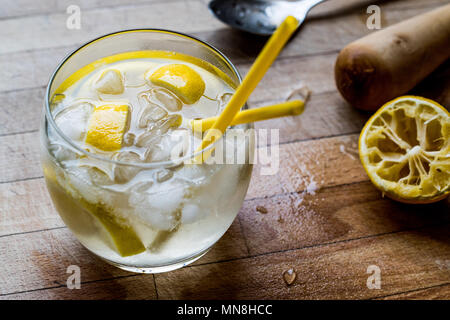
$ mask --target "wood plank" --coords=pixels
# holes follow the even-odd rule
[[[116,31],[143,27],[178,30],[182,32],[189,33],[220,28],[222,24],[210,14],[207,8],[198,0],[184,0],[186,1],[154,3],[120,7],[106,7],[82,11],[81,16],[81,28],[73,30],[66,28],[66,21],[69,15],[65,13],[58,13],[10,19],[0,20],[0,38],[2,42],[0,53],[4,54],[27,50],[35,50],[54,47],[69,46],[75,44],[80,44],[102,35]]]
[[[410,292],[396,294],[387,296],[382,298],[377,298],[380,300],[450,300],[450,284],[446,284],[435,287],[429,288],[424,289],[414,290]]]
[[[23,16],[40,15],[58,12],[64,13],[69,5],[79,5],[82,11],[92,9],[108,7],[116,7],[133,6],[148,3],[155,3],[162,2],[161,0],[147,0],[145,1],[127,0],[47,0],[39,4],[34,0],[4,0],[0,14],[0,19],[9,19]],[[373,3],[372,0],[332,0],[313,9],[309,16],[315,17],[330,13],[340,9],[350,7],[357,5],[363,7]],[[407,8],[420,5],[424,6],[439,5],[447,0],[411,0],[397,1],[392,2],[388,7],[395,8]],[[206,5],[211,0],[200,0]],[[163,2],[173,1],[180,1],[178,0],[166,0]]]
[[[448,225],[387,235],[344,242],[323,246],[293,250],[226,262],[189,267],[166,274],[155,276],[158,294],[161,299],[323,299],[364,299],[446,283],[450,280],[450,275],[447,270],[441,270],[434,261],[450,259],[450,230]],[[366,285],[369,276],[366,272],[369,265],[377,265],[381,271],[381,289],[369,290]],[[296,272],[296,279],[290,287],[283,281],[283,272],[291,269]]]
[[[335,92],[329,92],[321,94],[313,94],[308,102],[302,115],[293,117],[283,117],[254,123],[256,129],[278,129],[279,133],[280,143],[286,143],[303,140],[316,139],[323,137],[359,133],[370,115],[360,111],[352,107],[342,99],[339,93]],[[252,108],[280,102],[281,99],[273,101],[256,102],[250,105]]]
[[[283,132],[282,137],[290,137],[290,133],[297,136],[314,138],[320,136],[312,133],[323,128],[330,130],[329,135],[355,132],[368,117],[364,114],[352,109],[340,99],[337,93],[326,92],[334,89],[334,83],[332,71],[335,58],[335,54],[330,54],[320,58],[308,57],[303,60],[291,59],[275,64],[274,70],[270,70],[268,74],[250,99],[250,105],[256,105],[283,100],[293,89],[298,88],[302,83],[308,85],[313,91],[313,97],[309,106],[315,110],[307,110],[304,115],[294,122],[283,119],[279,119],[262,123],[262,127],[272,127],[279,128],[289,134]],[[25,52],[3,59],[0,54],[0,68],[5,71],[5,75],[0,82],[0,88],[10,91],[0,93],[0,100],[5,102],[6,107],[0,110],[0,135],[20,132],[38,129],[39,119],[45,91],[44,87],[49,75],[59,60],[54,58],[66,55],[66,48],[57,48],[43,54],[39,52]],[[444,81],[439,81],[440,86],[435,85],[436,76],[434,75],[426,80],[420,94],[439,101],[446,105],[450,97],[445,93],[447,86]],[[446,64],[435,73],[443,79],[450,69],[450,65]],[[241,72],[245,73],[249,66],[244,64],[241,68]],[[325,115],[316,110],[318,103],[320,108],[324,108]],[[310,115],[321,122],[317,123],[309,121]],[[348,126],[342,131],[336,130],[335,126]],[[332,108],[330,104],[337,105],[337,109]],[[286,50],[295,44],[293,41]],[[323,92],[324,96],[315,97]],[[352,116],[347,116],[347,110]],[[302,129],[298,131],[298,124]]]
[[[368,179],[360,163],[357,153],[357,143],[358,135],[344,136],[292,143],[280,145],[279,150],[279,169],[276,175],[261,175],[262,164],[257,164],[254,169],[251,183],[247,195],[247,199],[268,197],[273,195],[289,193],[302,191],[307,189],[316,191],[321,188],[364,181]]]
[[[212,264],[199,264],[168,273],[155,275],[159,298],[164,299],[328,299],[364,299],[384,296],[428,286],[437,286],[449,282],[450,276],[447,270],[443,270],[436,262],[450,258],[449,230],[448,226],[433,227],[399,233],[348,241],[327,245],[288,251]],[[87,292],[90,298],[129,298],[143,299],[152,298],[148,291],[135,288],[151,288],[151,281],[148,276],[129,276],[131,277],[100,281],[89,284],[82,283],[82,292]],[[3,296],[7,299],[31,299],[64,298],[71,299],[82,296],[61,287]],[[368,265],[377,265],[381,270],[381,290],[369,290],[366,286],[368,276],[366,272]],[[297,279],[289,286],[283,281],[283,272],[290,269],[295,270]],[[117,293],[107,293],[100,289],[116,286],[120,288]]]
[[[334,90],[332,70],[337,49],[366,32],[364,7],[356,10],[324,19],[320,10],[289,45],[263,84],[250,100],[253,106],[281,100],[301,82],[311,83],[314,94],[304,115],[298,118],[276,119],[258,124],[257,128],[279,128],[282,143],[295,142],[281,146],[280,170],[276,176],[262,176],[258,174],[260,166],[256,167],[248,197],[236,221],[211,252],[191,267],[156,277],[160,298],[187,297],[206,298],[378,298],[448,297],[450,249],[449,244],[449,201],[429,206],[405,206],[382,198],[369,182],[359,164],[356,148],[357,135],[348,135],[359,131],[367,116],[350,108]],[[96,30],[68,35],[63,47],[51,48],[54,44],[45,37],[42,49],[0,55],[0,66],[4,72],[0,85],[0,100],[12,107],[0,109],[0,215],[0,254],[5,265],[0,276],[0,298],[26,299],[127,298],[152,299],[156,297],[152,276],[130,276],[99,261],[82,248],[63,224],[52,207],[42,179],[28,179],[40,176],[37,134],[38,122],[45,82],[58,59],[78,43],[78,38]],[[264,41],[216,25],[206,28],[199,21],[195,33],[225,48],[244,73]],[[383,23],[389,23],[446,1],[391,1],[382,7]],[[414,90],[437,96],[445,102],[448,98],[447,82],[449,66]],[[66,267],[74,262],[82,267],[82,290],[65,289]],[[365,271],[368,264],[376,264],[382,268],[382,290],[368,290],[365,285],[368,276]],[[106,8],[96,9],[104,0],[95,0],[87,14],[114,12],[113,17],[117,17],[120,10],[136,10],[130,5],[115,7],[114,0]],[[50,15],[43,29],[64,22],[64,8],[54,6],[59,13]],[[283,283],[282,272],[294,268],[299,276],[291,287]],[[42,21],[43,15],[0,20],[0,27],[4,21]],[[118,20],[104,28],[127,25],[131,21]],[[343,134],[347,136],[308,141],[301,140]],[[256,206],[267,208],[267,215],[256,212]],[[57,39],[65,34],[55,29],[52,34]],[[137,9],[156,5],[142,2]],[[29,49],[40,44],[33,40]],[[143,12],[136,21],[143,21]],[[57,229],[34,232],[40,229]]]
[[[0,225],[0,237],[11,234],[55,228],[65,226],[53,207],[52,202],[45,185],[44,179],[22,181],[6,184],[0,184],[0,215],[2,223]]]
[[[71,5],[78,5],[82,11],[93,9],[109,7],[122,8],[125,6],[133,6],[146,3],[154,3],[163,2],[160,0],[148,0],[144,1],[128,0],[47,0],[43,1],[27,0],[4,0],[2,4],[2,11],[0,11],[0,19],[9,19],[26,16],[37,15],[43,15],[53,13],[66,13],[67,8]],[[180,1],[178,0],[163,0],[165,2]]]
[[[55,6],[52,12],[45,7],[52,5],[44,5],[41,10],[47,13],[47,15],[25,15],[21,17],[17,6],[7,6],[4,15],[15,12],[17,17],[13,19],[6,19],[0,20],[0,34],[0,39],[7,41],[0,51],[2,53],[48,48],[58,46],[65,46],[77,43],[82,43],[99,35],[122,29],[138,28],[142,27],[165,28],[189,33],[223,28],[223,24],[213,17],[208,11],[206,4],[201,1],[190,0],[186,1],[156,1],[152,3],[144,2],[135,3],[130,6],[127,0],[124,5],[114,6],[114,2],[105,6],[101,1],[96,1],[86,6],[86,1],[80,2],[82,26],[80,30],[70,30],[66,28],[66,21],[69,15],[64,11],[68,4],[64,2]],[[336,4],[324,4],[316,9],[316,20],[326,14],[328,19],[336,17],[340,18],[345,14],[356,12],[359,17],[359,25],[365,28],[365,22],[367,18],[366,9],[369,3],[361,0],[344,3],[342,0]],[[431,8],[437,6],[440,2],[416,0],[407,6],[395,6],[380,3],[386,24],[392,11],[400,11],[404,12],[413,9]],[[28,5],[30,12],[36,12],[35,5]],[[16,32],[24,29],[29,32]],[[32,28],[36,25],[42,26],[39,28]],[[340,11],[335,9],[344,7]],[[77,4],[76,1],[69,4]]]
[[[313,193],[305,191],[295,193],[279,195],[273,197],[246,201],[241,209],[239,217],[251,256],[278,251],[289,250],[314,245],[377,235],[437,224],[450,222],[450,200],[426,206],[405,205],[382,197],[380,192],[369,181],[365,182],[323,189]],[[260,212],[261,207],[267,210],[265,214]]]
[[[130,275],[129,273],[107,264],[87,251],[76,239],[67,228],[55,229],[0,237],[0,254],[4,262],[0,276],[0,296],[18,292],[56,287],[65,287],[68,275],[66,271],[69,265],[78,265],[81,269],[81,282],[83,283],[108,279]],[[211,250],[195,263],[200,264],[246,257],[248,254],[238,221],[236,220],[227,232]]]
[[[32,133],[18,134],[0,137],[0,184],[9,181],[26,179],[40,177],[42,176],[42,170],[40,166],[40,148],[39,135],[36,132]]]
[[[82,283],[79,290],[75,289],[71,290],[66,287],[61,287],[49,289],[43,289],[35,291],[4,295],[0,296],[0,300],[117,300],[156,299],[156,292],[154,288],[154,284],[153,275],[132,275],[118,278],[87,283]]]
[[[340,15],[352,10],[359,9],[364,13],[369,5],[379,5],[382,9],[397,10],[403,10],[411,8],[440,6],[450,2],[450,0],[392,0],[386,1],[380,0],[376,1],[370,0],[329,0],[313,8],[308,16],[308,17],[313,19],[322,18],[331,14]]]
[[[0,86],[0,91],[8,91],[29,88],[33,88],[46,85],[49,76],[60,60],[67,54],[83,42],[72,40],[63,46],[64,42],[58,42],[57,48],[51,47],[36,51],[27,45],[24,52],[19,52],[14,55],[8,54],[0,54],[0,66],[4,71]],[[369,32],[358,14],[335,17],[330,20],[319,20],[306,24],[281,53],[282,58],[337,51],[351,41],[364,35]],[[194,35],[215,45],[235,62],[242,63],[250,63],[261,49],[265,42],[265,38],[256,37],[226,28],[222,28],[218,31],[212,31],[209,27],[203,31],[195,32]],[[397,11],[391,14],[393,18],[385,19],[391,24],[423,12],[426,8],[414,8],[406,10]],[[84,40],[88,40],[103,33],[97,32]],[[50,40],[56,42],[54,38]],[[55,27],[57,30],[62,29]]]
[[[5,72],[0,83],[0,88],[8,92],[0,92],[0,99],[10,108],[2,108],[0,120],[0,135],[32,130],[37,130],[39,122],[38,114],[40,113],[44,94],[44,87],[49,75],[58,62],[67,52],[67,48],[55,48],[44,52],[28,51],[10,56],[0,55],[0,66]],[[330,54],[316,60],[313,56],[304,60],[290,59],[276,64],[263,81],[250,99],[250,104],[259,105],[264,101],[279,101],[284,99],[290,92],[302,83],[307,85],[313,90],[313,94],[318,94],[335,89],[332,71],[335,58],[335,54]],[[327,127],[331,123],[339,124],[352,122],[356,115],[355,126],[350,130],[343,131],[346,133],[355,132],[354,128],[361,125],[361,120],[367,118],[352,109],[352,117],[342,122],[347,117],[325,118],[323,122]],[[300,120],[301,124],[312,124],[307,130],[298,131],[295,123],[291,131],[303,136],[308,133],[323,127],[309,121]],[[348,105],[343,103],[335,93],[333,97],[326,96],[324,101],[320,98],[313,98],[312,105],[317,99],[324,103],[337,103],[348,109]],[[289,122],[282,120],[276,120],[267,124],[275,124],[280,128],[292,127]],[[288,54],[291,47],[292,52],[296,52],[296,39],[285,50]],[[435,93],[431,97],[443,95],[436,92],[436,86],[429,86],[429,91]],[[243,48],[233,39],[231,48]],[[241,68],[241,72],[246,73],[249,66],[244,64]],[[322,115],[311,111],[312,115],[321,119]],[[302,45],[298,48],[308,48],[311,47]],[[319,43],[330,43],[320,39]],[[307,33],[302,31],[297,37]],[[227,34],[235,34],[233,31]],[[301,119],[307,119],[304,115]],[[280,122],[279,126],[275,122]]]
[[[23,234],[0,238],[0,252],[3,261],[8,262],[3,264],[0,276],[0,294],[4,294],[28,290],[65,285],[68,277],[67,267],[71,265],[78,265],[81,269],[81,281],[88,281],[111,278],[126,275],[126,272],[107,264],[94,256],[85,249],[81,245],[67,229],[56,229],[42,232]]]
[[[349,43],[374,31],[367,28],[366,22],[368,16],[366,12],[367,4],[349,11],[344,8],[351,6],[350,1],[345,0],[337,3],[334,7],[345,9],[340,11],[333,9],[331,5],[334,1],[328,1],[312,10],[312,18],[308,19],[283,50],[279,57],[290,57],[326,53],[339,50]],[[228,56],[233,62],[242,63],[255,58],[264,45],[266,38],[252,35],[228,28],[221,28],[216,30],[201,32],[193,34],[216,47]],[[440,5],[441,0],[436,2],[420,1],[388,1],[377,4],[381,7],[382,29],[401,21],[428,11]],[[331,8],[327,10],[326,5],[330,4]],[[317,11],[315,18],[313,11]]]
[[[6,134],[15,134],[34,130],[35,131],[39,129],[44,100],[45,88],[41,87],[42,88],[19,90],[20,91],[0,92],[0,101],[2,101],[2,106],[0,110],[0,136]]]

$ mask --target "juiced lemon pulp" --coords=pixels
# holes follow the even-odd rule
[[[400,201],[418,203],[434,202],[447,196],[450,191],[450,115],[443,107],[432,101],[421,97],[405,96],[389,102],[377,111],[367,123],[361,133],[359,144],[361,161],[373,183],[381,190],[389,196]]]

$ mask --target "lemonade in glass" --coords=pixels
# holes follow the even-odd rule
[[[199,164],[192,161],[203,137],[191,128],[191,121],[219,115],[241,79],[231,62],[214,48],[192,37],[164,30],[132,30],[107,35],[84,45],[66,58],[55,71],[48,85],[41,131],[41,156],[45,179],[55,207],[67,226],[87,249],[106,261],[123,269],[138,272],[163,272],[179,268],[200,258],[226,232],[240,209],[249,184],[252,166],[249,161],[255,144],[250,124],[236,126],[242,131],[241,143],[226,139],[227,134],[208,148],[226,147],[221,161],[209,161]],[[246,159],[238,164],[235,159]]]

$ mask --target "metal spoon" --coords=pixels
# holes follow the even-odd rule
[[[286,1],[252,0],[212,0],[209,4],[209,8],[216,17],[223,22],[235,28],[255,34],[267,36],[272,34],[280,23],[289,15],[291,15],[298,19],[300,24],[303,22],[307,14],[312,7],[326,0],[304,0],[292,2]]]

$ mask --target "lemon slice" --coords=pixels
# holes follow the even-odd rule
[[[173,92],[186,104],[192,104],[199,100],[205,90],[205,83],[199,74],[190,67],[184,64],[170,64],[161,67],[154,72],[149,76],[149,80],[154,84],[165,88]]]
[[[49,166],[44,166],[44,176],[51,195],[57,207],[64,206],[65,218],[70,217],[72,228],[74,224],[85,230],[86,224],[92,222],[83,219],[84,216],[79,211],[78,207],[91,216],[96,221],[96,225],[102,228],[104,232],[100,233],[107,236],[113,247],[120,256],[125,257],[135,255],[144,252],[146,248],[132,226],[127,222],[125,218],[119,217],[112,209],[108,209],[105,205],[90,202],[84,198],[82,190],[84,181],[80,184],[79,177],[72,177],[56,170],[60,170]]]
[[[387,103],[382,107],[371,117],[362,130],[359,141],[359,151],[361,161],[369,177],[376,187],[389,197],[402,202],[413,203],[428,203],[437,201],[446,197],[450,192],[450,113],[437,103],[421,97],[409,96],[404,96]]]
[[[103,151],[113,151],[121,149],[124,132],[126,127],[129,110],[128,105],[103,105],[95,107],[89,121],[88,129],[85,142]]]
[[[121,257],[125,257],[135,255],[144,252],[146,249],[144,245],[132,227],[128,225],[126,220],[117,216],[101,205],[88,203],[84,200],[80,200],[81,204],[86,208],[88,212],[92,214],[106,230]]]

